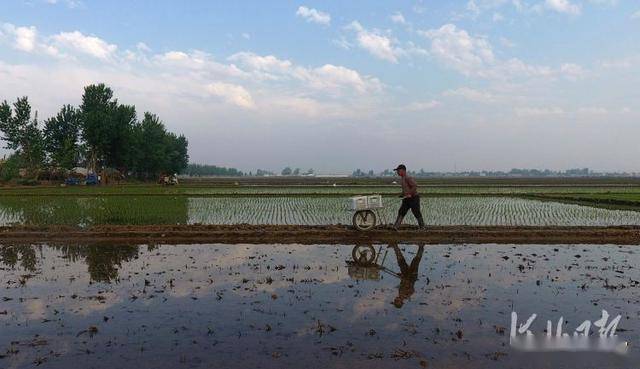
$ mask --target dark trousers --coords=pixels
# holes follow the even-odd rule
[[[399,215],[404,217],[407,213],[410,208],[415,218],[421,220],[422,216],[420,208],[420,198],[418,194],[409,198],[403,198],[401,207],[398,212]]]

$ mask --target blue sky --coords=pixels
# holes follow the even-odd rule
[[[188,136],[192,161],[244,168],[313,167],[325,172],[389,168],[399,162],[427,170],[474,169],[508,169],[514,167],[541,167],[557,169],[588,166],[594,169],[640,171],[638,148],[640,101],[640,1],[611,0],[328,1],[154,1],[18,0],[4,2],[0,20],[0,99],[14,100],[18,96],[29,95],[41,118],[54,114],[64,103],[78,104],[84,85],[101,81],[111,85],[120,101],[137,105],[139,115],[148,110],[159,114],[169,128]]]

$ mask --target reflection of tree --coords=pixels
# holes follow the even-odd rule
[[[70,259],[72,261],[78,261],[82,257],[87,265],[90,277],[93,281],[110,283],[118,278],[118,269],[123,262],[129,261],[137,256],[139,250],[138,246],[133,246],[129,245],[123,246],[91,245],[71,245],[67,246],[52,246],[63,253],[63,257]]]
[[[0,245],[0,263],[9,267],[15,268],[19,261],[22,268],[29,272],[36,272],[37,257],[37,253],[36,251],[40,249],[40,246],[30,245]]]
[[[87,264],[89,276],[93,281],[109,283],[118,278],[118,270],[122,263],[129,261],[136,257],[139,251],[139,246],[120,246],[82,245],[68,245],[62,246],[54,245],[50,248],[60,251],[63,257],[73,262],[83,261]],[[38,260],[38,256],[42,246],[30,245],[4,245],[0,247],[0,263],[14,269],[19,262],[21,267],[30,272],[35,272]]]
[[[400,283],[398,287],[398,296],[394,299],[393,303],[397,308],[401,308],[403,305],[405,300],[411,297],[415,291],[414,285],[418,278],[419,266],[424,250],[424,245],[420,245],[415,255],[410,264],[407,263],[400,249],[396,244],[388,245],[394,250],[400,271],[398,275],[400,279]]]

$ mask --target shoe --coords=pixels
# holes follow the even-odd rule
[[[400,215],[398,215],[396,220],[393,226],[393,228],[395,231],[399,231],[399,229],[404,217]]]
[[[417,218],[418,224],[418,228],[421,230],[425,229],[425,226],[424,221],[422,217],[418,217],[420,218]]]

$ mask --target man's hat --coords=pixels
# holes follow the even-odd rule
[[[397,172],[397,171],[401,170],[401,169],[406,171],[406,166],[403,164],[399,164],[399,165],[393,170]]]

